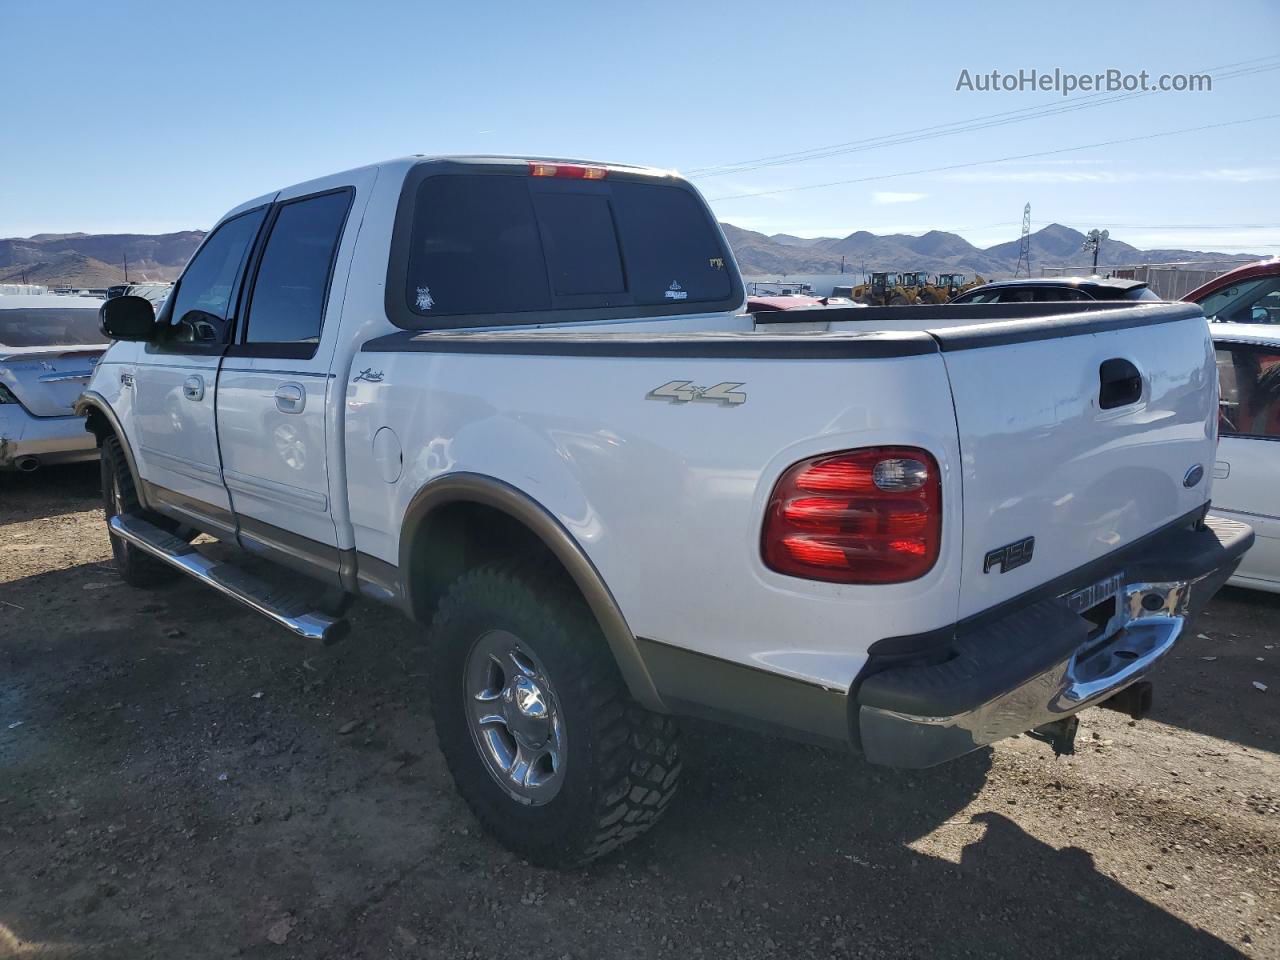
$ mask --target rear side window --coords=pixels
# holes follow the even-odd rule
[[[952,302],[958,304],[967,304],[988,303],[999,302],[1000,290],[988,290],[986,291],[977,291],[965,294],[955,298]]]
[[[585,319],[687,312],[698,309],[736,308],[734,274],[713,221],[697,198],[685,188],[668,184],[621,180],[584,181],[545,179],[514,175],[443,174],[424,177],[414,193],[403,302],[418,319],[406,325],[427,326],[434,317],[469,317],[475,322],[516,323],[557,319],[520,316],[568,310],[591,310]]]
[[[258,268],[248,315],[246,341],[253,343],[317,343],[319,339],[333,262],[352,197],[351,190],[342,190],[282,204],[271,228]]]
[[[1236,344],[1218,344],[1216,353],[1220,387],[1219,434],[1280,439],[1280,357],[1275,348]]]
[[[1077,289],[1069,287],[1046,287],[1035,290],[1033,302],[1056,302],[1079,301],[1090,299],[1086,294]]]
[[[1280,323],[1280,275],[1241,281],[1217,290],[1199,301],[1205,315],[1210,321],[1273,324]]]

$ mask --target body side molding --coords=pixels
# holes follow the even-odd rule
[[[414,586],[408,579],[415,535],[422,524],[434,510],[452,503],[469,502],[497,509],[525,525],[559,560],[584,597],[600,625],[622,675],[633,697],[648,709],[667,712],[639,649],[634,635],[600,573],[574,538],[548,510],[514,486],[490,476],[472,473],[454,473],[431,480],[420,489],[406,509],[399,545],[399,590],[406,609],[412,612]]]

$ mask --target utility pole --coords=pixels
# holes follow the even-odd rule
[[[845,255],[842,255],[841,259],[840,272],[842,276],[845,272]]]
[[[1024,268],[1028,279],[1031,275],[1029,253],[1030,213],[1031,209],[1029,201],[1024,208],[1019,250],[1019,257],[1017,267],[1015,271],[1015,278],[1022,276]]]
[[[1105,229],[1101,231],[1095,228],[1088,233],[1081,249],[1092,251],[1093,261],[1093,274],[1097,275],[1097,270],[1100,248],[1103,242],[1109,238],[1109,231]]]
[[[128,265],[127,254],[122,252],[122,256],[124,268],[124,281],[127,285],[129,281],[128,272]]]

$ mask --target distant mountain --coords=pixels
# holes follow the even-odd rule
[[[822,244],[826,242],[826,238],[803,238],[781,233],[772,235],[768,239],[775,243],[787,246],[808,247]]]
[[[49,285],[102,286],[123,281],[126,258],[130,280],[174,280],[204,236],[203,230],[158,235],[126,234],[93,235],[81,233],[59,234],[40,234],[26,238],[0,239],[0,282],[22,281]]]
[[[981,249],[954,233],[933,230],[919,236],[901,234],[879,235],[860,230],[842,238],[802,238],[786,234],[767,235],[722,223],[743,274],[752,275],[839,273],[843,254],[845,272],[894,271],[962,272],[992,278],[1015,273],[1020,243],[1016,240]],[[1090,255],[1082,249],[1085,234],[1055,222],[1029,235],[1032,268],[1089,264]],[[1111,238],[1100,250],[1099,265],[1212,260],[1258,259],[1262,255],[1234,254],[1174,249],[1144,250]]]
[[[781,233],[770,236],[726,223],[721,224],[743,272],[749,276],[839,273],[843,256],[845,272],[860,274],[862,270],[978,273],[987,278],[1012,275],[1017,267],[1019,243],[1015,240],[980,249],[957,234],[934,230],[919,236],[904,234],[879,235],[860,230],[841,238],[828,237],[806,238]],[[83,233],[41,234],[26,238],[0,239],[0,282],[22,281],[51,285],[103,286],[124,280],[124,258],[128,259],[130,280],[174,280],[204,236],[204,231],[193,230],[159,235],[125,234],[92,235]],[[1083,233],[1055,222],[1030,235],[1030,250],[1033,272],[1044,266],[1082,265],[1089,262],[1089,255],[1081,249]],[[1256,259],[1261,257],[1174,249],[1142,250],[1112,238],[1103,244],[1099,265],[1210,260]]]

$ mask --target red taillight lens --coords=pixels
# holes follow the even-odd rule
[[[796,577],[842,583],[884,584],[915,580],[929,571],[938,558],[941,530],[941,479],[937,462],[927,451],[912,447],[874,447],[811,458],[791,466],[776,483],[767,510],[762,537],[763,560],[772,570]]]
[[[597,180],[605,179],[607,175],[607,168],[570,164],[559,164],[529,161],[529,175],[536,177],[550,177],[576,179]]]

